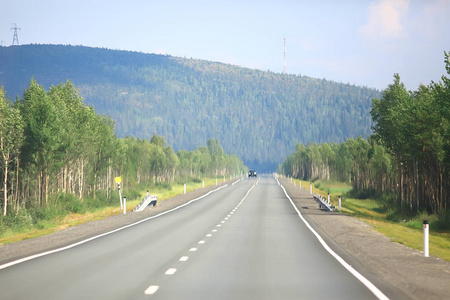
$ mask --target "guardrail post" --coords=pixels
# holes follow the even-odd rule
[[[429,224],[428,220],[424,220],[423,223],[423,247],[424,257],[429,257]]]
[[[123,213],[126,214],[126,197],[123,197],[123,209],[124,209]]]

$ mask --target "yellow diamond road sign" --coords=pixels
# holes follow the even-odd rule
[[[115,177],[115,182],[117,183],[121,183],[122,180],[121,177]]]

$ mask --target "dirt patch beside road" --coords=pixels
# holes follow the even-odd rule
[[[322,236],[327,237],[327,242],[331,248],[376,285],[378,278],[394,287],[393,291],[386,291],[386,296],[396,295],[395,289],[402,291],[406,297],[413,299],[450,299],[450,262],[434,257],[424,258],[422,252],[391,241],[389,238],[375,231],[372,226],[354,217],[335,212],[328,212],[320,210],[308,191],[295,186],[288,180],[283,178],[279,180],[286,190],[296,206],[305,218]],[[390,297],[396,300],[395,296]]]
[[[157,206],[139,213],[129,212],[105,218],[100,220],[92,221],[76,226],[70,227],[52,234],[0,246],[0,265],[20,258],[47,251],[63,247],[100,234],[111,231],[172,209],[189,201],[197,198],[221,186],[232,183],[237,180],[233,180],[227,182],[195,190],[188,193],[186,195],[182,194],[166,200],[158,202]]]

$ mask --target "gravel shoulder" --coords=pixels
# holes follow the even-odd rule
[[[392,299],[448,299],[450,295],[450,262],[431,256],[425,259],[422,252],[394,242],[387,237],[374,230],[372,226],[354,217],[336,212],[328,212],[320,210],[308,191],[292,184],[289,180],[282,178],[280,182],[284,187],[296,206],[308,222],[325,238],[330,247],[376,285],[380,279],[389,285],[387,290],[381,290]]]
[[[8,244],[0,245],[0,265],[28,256],[47,251],[64,247],[78,242],[122,227],[150,217],[154,216],[188,202],[224,185],[230,184],[237,180],[233,180],[224,183],[220,183],[216,186],[214,185],[192,191],[185,195],[183,194],[158,202],[156,206],[138,213],[128,211],[126,215],[122,214],[108,217],[104,219],[92,221],[76,226],[70,227],[52,234]]]
[[[382,291],[392,299],[444,299],[450,296],[450,263],[435,257],[424,258],[422,252],[391,241],[385,236],[377,232],[368,224],[351,216],[333,212],[326,212],[319,209],[312,197],[306,190],[295,186],[284,178],[279,180],[303,216],[326,241],[331,248],[362,274],[376,285],[381,281],[385,287]],[[0,246],[0,265],[21,258],[46,251],[63,247],[100,234],[116,229],[164,212],[201,196],[225,184],[231,184],[235,180],[203,188],[159,202],[157,206],[143,212],[122,214],[68,228],[50,235],[40,237]]]

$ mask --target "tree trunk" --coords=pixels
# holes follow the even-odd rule
[[[7,186],[8,176],[8,158],[4,156],[5,167],[4,182],[4,201],[3,212],[3,216],[6,216],[7,212],[8,198]]]

